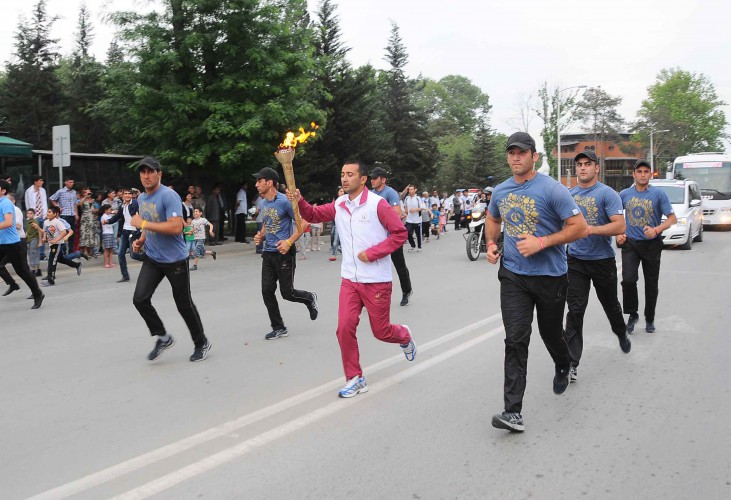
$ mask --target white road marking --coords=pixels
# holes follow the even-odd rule
[[[329,404],[289,422],[241,443],[209,456],[155,480],[115,497],[114,500],[127,500],[147,498],[164,491],[176,485],[231,461],[268,444],[349,407],[369,396],[364,395],[355,397],[350,403],[340,400]],[[503,326],[491,330],[401,372],[368,387],[377,391],[383,391],[471,348],[504,331]]]
[[[339,378],[274,404],[212,428],[99,471],[34,496],[29,500],[49,500],[66,498],[112,480],[210,441],[267,418],[278,413],[318,397],[326,393],[336,391],[342,386],[343,378]],[[424,353],[501,318],[501,314],[498,313],[449,333],[422,345],[418,344],[419,355]],[[403,361],[403,355],[399,354],[369,366],[364,371],[368,376]]]

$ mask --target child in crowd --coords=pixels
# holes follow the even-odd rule
[[[114,251],[116,236],[114,233],[114,225],[105,223],[112,218],[112,205],[104,205],[100,208],[103,210],[103,214],[101,218],[102,230],[102,240],[104,252],[104,268],[113,268],[112,257]]]
[[[183,232],[185,242],[188,250],[189,260],[194,257],[196,245],[195,240],[192,222],[192,215],[194,210],[191,204],[190,209],[190,213],[191,217],[185,219],[185,226]]]
[[[41,276],[42,274],[40,267],[40,250],[43,245],[42,240],[42,229],[35,218],[35,210],[31,209],[26,211],[27,221],[26,237],[27,247],[27,255],[31,272],[36,276]]]
[[[206,235],[205,227],[208,226],[211,238],[215,237],[213,224],[203,217],[201,209],[195,208],[193,212],[193,217],[192,224],[195,244],[194,261],[194,265],[189,269],[193,270],[197,270],[197,266],[199,257],[205,257],[205,255],[211,255],[215,261],[217,256],[216,251],[206,251],[204,243],[205,243]]]
[[[432,204],[431,215],[432,213],[431,226],[431,230],[432,234],[437,236],[437,240],[440,238],[441,230],[440,224],[441,218],[441,213],[438,208],[437,204]]]
[[[57,262],[67,265],[76,269],[77,275],[81,275],[81,264],[73,261],[66,258],[65,253],[62,247],[65,247],[65,238],[69,235],[63,222],[59,217],[60,213],[60,208],[56,206],[52,206],[48,208],[46,219],[43,226],[43,235],[44,241],[49,243],[50,249],[48,259],[48,274],[42,281],[42,286],[51,286],[55,285],[55,274]]]

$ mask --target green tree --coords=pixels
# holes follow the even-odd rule
[[[58,72],[64,91],[64,111],[62,115],[62,120],[70,125],[72,136],[72,142],[74,151],[96,153],[105,151],[107,144],[107,121],[94,112],[95,105],[105,96],[102,84],[105,69],[103,65],[94,59],[90,52],[90,47],[93,40],[93,29],[88,8],[82,3],[79,14],[74,51],[70,57],[63,60]]]
[[[297,183],[306,186],[306,194],[309,199],[330,199],[335,193],[343,163],[349,159],[360,159],[370,164],[381,159],[380,151],[382,140],[379,136],[379,124],[382,120],[381,95],[378,88],[375,70],[370,65],[353,70],[346,59],[349,48],[343,44],[334,4],[329,0],[324,0],[319,8],[315,25],[315,76],[313,90],[317,100],[315,105],[326,114],[325,122],[321,125],[317,140],[307,146],[306,151],[297,162]]]
[[[611,140],[619,144],[623,142],[620,138],[620,134],[625,126],[625,121],[616,108],[622,103],[622,98],[611,96],[600,88],[589,88],[576,104],[574,112],[575,119],[582,122],[584,130],[593,134],[595,142],[600,143],[606,140]],[[603,167],[603,157],[599,156],[600,163]],[[598,152],[603,154],[603,149]],[[602,175],[605,169],[601,169]]]
[[[578,89],[572,92],[567,92],[564,98],[558,86],[549,87],[548,83],[544,82],[538,92],[538,97],[541,105],[534,110],[543,123],[541,134],[543,140],[545,153],[551,170],[551,176],[556,177],[557,157],[553,157],[552,150],[557,147],[558,139],[557,130],[558,116],[559,108],[561,114],[560,118],[561,130],[562,134],[574,122],[574,117],[573,112],[576,105],[576,97],[578,93]]]
[[[273,154],[285,131],[323,119],[311,96],[313,33],[309,27],[305,0],[260,1],[256,0],[165,0],[163,11],[143,15],[133,12],[117,12],[113,18],[119,29],[127,59],[134,64],[134,72],[117,73],[119,79],[132,78],[132,92],[112,91],[106,99],[132,98],[127,102],[105,102],[100,109],[115,110],[127,105],[125,117],[132,125],[133,146],[136,150],[154,153],[167,165],[195,176],[200,171],[214,172],[221,177],[241,177],[266,165],[275,165]],[[121,132],[128,133],[129,124],[123,124]],[[115,132],[120,120],[115,119]]]
[[[6,117],[5,127],[17,138],[32,143],[36,149],[51,149],[52,126],[57,125],[61,103],[60,85],[56,72],[58,65],[57,39],[52,38],[50,34],[55,17],[49,17],[46,11],[46,0],[39,0],[33,7],[32,15],[29,21],[20,20],[15,35],[15,49],[12,62],[6,63],[4,84],[0,88],[0,101],[2,108],[2,115]]]
[[[415,95],[424,86],[423,82],[406,78],[405,67],[408,62],[408,56],[397,25],[393,22],[386,50],[386,60],[390,65],[390,69],[386,71],[382,78],[383,92],[385,96],[385,115],[383,125],[385,145],[383,162],[391,167],[393,179],[398,183],[419,182],[432,178],[435,170],[436,145],[428,133],[427,126],[428,118],[425,112],[414,103]]]
[[[648,88],[648,97],[642,103],[635,126],[636,133],[634,139],[639,140],[648,151],[650,130],[669,130],[669,132],[655,135],[655,154],[671,160],[675,157],[689,153],[707,151],[723,151],[723,139],[728,136],[723,132],[728,123],[722,107],[727,104],[719,99],[714,86],[705,75],[692,73],[678,68],[661,70],[657,77],[657,81]]]

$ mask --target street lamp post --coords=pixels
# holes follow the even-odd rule
[[[654,176],[654,151],[653,134],[656,133],[662,133],[671,131],[669,130],[659,130],[655,131],[651,129],[650,130],[650,159],[651,177]]]
[[[558,90],[557,109],[557,174],[556,180],[560,183],[561,181],[561,149],[560,151],[561,143],[560,114],[561,116],[560,108],[561,104],[560,95],[564,91],[572,89],[580,89],[587,88],[587,85],[578,85]]]

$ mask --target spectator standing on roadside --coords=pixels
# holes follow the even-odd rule
[[[28,210],[32,209],[34,212],[34,218],[40,227],[42,227],[48,208],[48,200],[45,188],[43,188],[44,180],[41,175],[34,175],[32,178],[32,185],[26,190],[24,198],[25,205],[25,209]],[[40,247],[40,260],[45,260],[45,246]]]
[[[645,302],[644,313],[647,333],[654,333],[656,329],[654,322],[659,289],[658,285],[660,270],[661,255],[663,248],[662,232],[676,223],[677,219],[667,195],[664,191],[649,184],[652,172],[648,162],[641,160],[635,164],[633,174],[635,182],[633,186],[624,190],[620,194],[625,211],[626,233],[617,236],[617,243],[622,247],[622,284],[624,313],[629,315],[626,327],[627,333],[632,333],[639,318],[639,303],[637,287],[639,267],[641,263],[645,282]],[[666,215],[666,221],[662,220],[662,215]]]
[[[191,295],[187,248],[182,235],[184,223],[180,213],[182,201],[175,191],[161,184],[163,175],[159,163],[153,157],[145,157],[138,165],[138,170],[145,192],[138,196],[139,212],[132,217],[131,222],[132,226],[142,231],[142,236],[133,243],[133,251],[139,253],[143,244],[147,255],[140,269],[133,297],[133,303],[145,322],[152,336],[157,338],[154,348],[147,356],[150,361],[157,359],[164,351],[174,345],[174,338],[168,333],[151,300],[156,288],[165,277],[169,281],[177,309],[187,326],[194,344],[194,352],[189,358],[193,363],[205,360],[212,344],[206,337],[200,317]]]
[[[392,188],[387,185],[389,173],[383,168],[377,166],[372,169],[370,173],[371,184],[373,192],[385,199],[387,203],[391,206],[400,219],[403,219],[403,211],[399,194]],[[407,306],[413,291],[409,271],[406,265],[404,253],[403,245],[391,252],[391,259],[398,275],[402,296],[400,306]],[[339,193],[339,197],[345,193]]]
[[[612,244],[612,237],[625,232],[625,223],[621,199],[617,193],[608,186],[597,181],[600,168],[598,158],[594,152],[587,150],[576,155],[574,160],[578,185],[569,190],[587,222],[587,232],[583,237],[567,245],[568,281],[566,328],[566,336],[572,355],[572,362],[570,372],[570,382],[578,382],[578,368],[583,350],[583,321],[592,283],[613,331],[618,338],[621,350],[626,353],[630,352],[631,343],[627,334],[621,307],[617,297],[617,272],[615,254]]]
[[[421,233],[422,219],[421,213],[424,209],[422,200],[416,194],[416,187],[410,184],[407,188],[407,195],[404,199],[404,206],[406,214],[406,221],[405,226],[407,230],[410,247],[409,251],[415,251],[420,252],[422,248],[422,237]],[[416,244],[413,237],[414,232],[416,235]]]
[[[507,160],[513,175],[496,188],[486,214],[485,231],[488,261],[495,265],[500,257],[496,242],[500,233],[501,222],[505,223],[504,252],[499,270],[501,309],[505,332],[504,391],[504,413],[493,416],[492,423],[494,427],[516,432],[524,431],[522,412],[523,397],[526,385],[528,351],[535,309],[540,335],[555,365],[553,392],[561,395],[569,385],[569,372],[572,359],[568,345],[564,337],[563,320],[568,282],[565,244],[576,240],[586,233],[587,225],[579,209],[567,189],[550,177],[538,174],[534,167],[539,158],[533,138],[525,132],[517,132],[509,137],[506,148]]]
[[[459,192],[455,191],[451,201],[452,212],[454,216],[455,226],[455,231],[458,231],[461,227],[461,221],[463,209],[462,199]]]
[[[26,233],[26,238],[28,262],[31,272],[36,276],[40,276],[43,274],[40,270],[40,250],[42,247],[42,228],[35,218],[35,212],[33,208],[26,210],[26,224],[27,228]]]
[[[241,184],[236,196],[235,211],[236,224],[235,241],[241,243],[250,244],[246,237],[246,223],[248,212],[248,202],[247,197],[248,183],[244,181]]]
[[[132,217],[139,212],[139,204],[133,197],[131,189],[123,189],[122,195],[123,203],[114,215],[106,222],[102,221],[102,224],[111,224],[115,228],[120,221],[123,223],[121,239],[117,254],[121,275],[121,279],[116,282],[119,283],[130,282],[130,277],[127,266],[126,253],[129,248],[131,258],[138,258],[132,250],[134,241],[140,237],[141,233],[137,228],[132,225]]]

